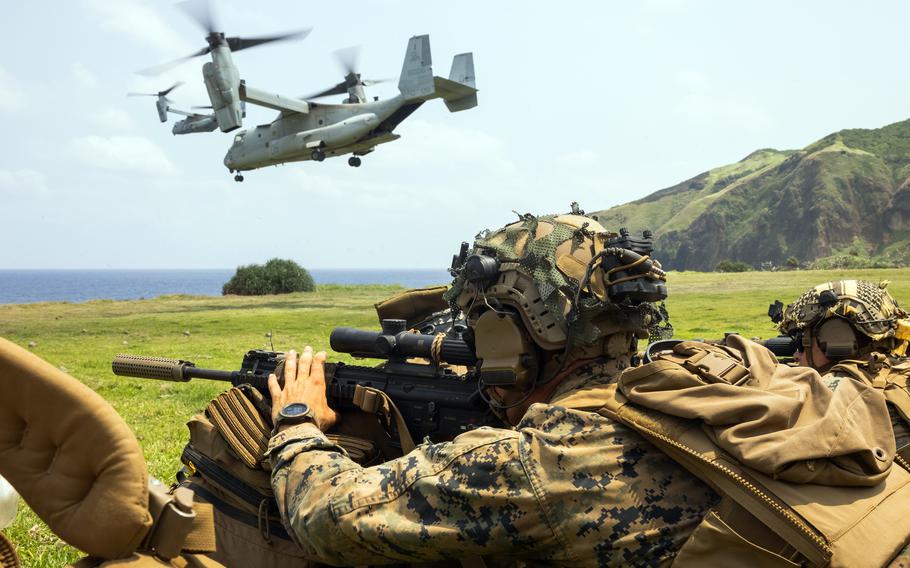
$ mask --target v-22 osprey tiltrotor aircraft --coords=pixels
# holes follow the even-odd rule
[[[360,157],[373,151],[377,145],[397,140],[400,136],[392,131],[427,100],[441,97],[451,113],[472,108],[477,105],[472,53],[455,55],[448,79],[433,76],[428,35],[414,36],[409,42],[398,85],[400,94],[385,100],[367,101],[359,75],[349,71],[346,81],[318,96],[337,93],[336,89],[344,88],[348,95],[343,104],[327,104],[294,100],[290,105],[286,99],[276,100],[251,91],[241,82],[241,99],[281,111],[273,122],[237,134],[223,162],[230,170],[239,172],[292,161],[323,161],[326,157],[353,154],[347,162],[355,168],[361,165]]]
[[[310,160],[320,162],[329,157],[351,154],[348,163],[353,167],[361,166],[361,157],[373,151],[377,146],[401,138],[393,129],[429,99],[442,98],[451,113],[476,107],[477,101],[472,53],[455,55],[448,79],[433,75],[429,35],[414,36],[409,41],[398,85],[400,94],[385,100],[368,100],[362,88],[378,82],[362,80],[352,64],[347,64],[345,81],[310,98],[348,93],[342,104],[325,104],[271,93],[254,88],[242,80],[232,58],[232,52],[265,43],[303,36],[309,31],[270,37],[245,39],[229,36],[216,30],[206,3],[188,2],[182,6],[206,29],[208,46],[184,58],[146,71],[147,75],[156,73],[175,64],[200,55],[211,54],[212,61],[203,64],[203,77],[211,104],[212,113],[200,114],[172,108],[167,96],[177,85],[157,93],[130,93],[157,96],[158,117],[165,123],[169,112],[187,117],[173,125],[173,134],[183,134],[214,131],[217,126],[222,132],[232,132],[242,127],[246,102],[276,110],[280,113],[271,123],[238,132],[223,161],[238,182],[244,180],[241,172],[289,162]]]
[[[167,95],[184,83],[178,82],[167,89],[154,93],[140,93],[130,92],[127,96],[157,96],[156,106],[160,121],[164,124],[168,119],[168,113],[184,116],[185,118],[174,123],[172,133],[176,135],[204,132],[212,132],[219,127],[214,113],[206,114],[184,111],[171,106],[172,102]],[[245,119],[245,103],[241,100],[241,114]],[[211,108],[210,106],[200,107],[193,107],[194,109]]]

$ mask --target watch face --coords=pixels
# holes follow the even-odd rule
[[[308,405],[304,403],[293,403],[284,407],[280,412],[283,415],[290,418],[302,416],[308,414],[310,410]]]

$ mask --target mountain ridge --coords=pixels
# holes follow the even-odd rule
[[[719,262],[726,260],[745,262],[755,267],[770,264],[780,266],[794,259],[802,264],[830,268],[860,266],[910,266],[910,119],[875,129],[847,129],[832,133],[798,150],[759,149],[735,163],[708,170],[675,185],[657,191],[637,200],[592,213],[604,226],[613,229],[625,227],[636,233],[648,228],[655,234],[655,255],[667,268],[679,270],[713,270]]]

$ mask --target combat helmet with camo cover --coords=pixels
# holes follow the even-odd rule
[[[472,328],[483,328],[483,315],[491,311],[502,317],[505,310],[517,314],[524,330],[538,350],[554,353],[561,360],[560,368],[581,353],[633,352],[636,339],[667,337],[673,334],[665,309],[656,303],[666,298],[666,276],[658,261],[651,258],[651,234],[646,231],[641,239],[632,238],[627,231],[611,232],[573,203],[572,212],[565,214],[543,215],[519,214],[519,220],[496,230],[483,231],[477,235],[471,249],[463,242],[461,253],[452,260],[453,285],[446,296],[453,310],[463,312]],[[486,359],[487,373],[481,366],[481,379],[488,387],[491,383],[490,362]],[[527,388],[550,379],[553,375],[537,377]],[[506,384],[501,379],[492,379],[496,385]],[[509,335],[510,331],[502,328],[500,335]],[[518,332],[513,330],[518,350]]]
[[[809,289],[783,310],[777,326],[781,332],[799,340],[804,348],[811,347],[813,339],[818,339],[820,346],[829,358],[841,358],[867,354],[873,351],[897,357],[905,356],[910,339],[910,316],[899,305],[887,290],[888,280],[877,283],[861,280],[841,280],[822,284]]]

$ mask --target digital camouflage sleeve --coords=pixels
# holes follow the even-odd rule
[[[656,565],[672,557],[717,498],[714,493],[635,433],[595,413],[569,409],[551,404],[534,404],[515,430],[484,428],[469,432],[448,443],[421,445],[407,456],[365,469],[349,459],[314,426],[307,424],[288,429],[271,440],[270,454],[273,465],[272,484],[285,523],[314,561],[350,565],[399,561],[423,561],[479,555],[532,559],[552,565],[597,566]],[[610,380],[597,375],[598,366],[589,366],[573,379],[579,384]]]

